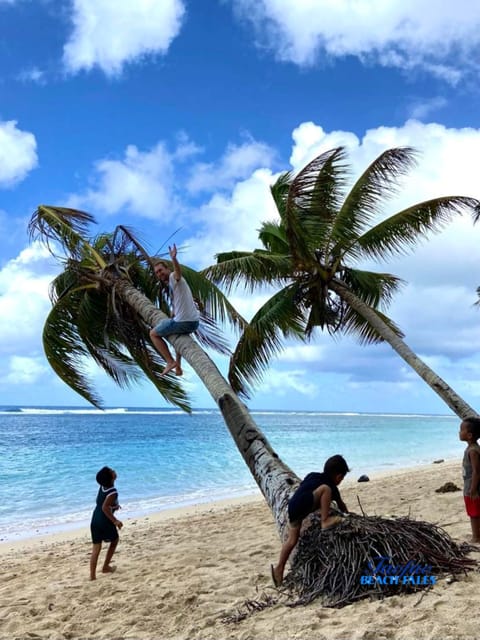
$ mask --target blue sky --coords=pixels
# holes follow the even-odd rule
[[[40,332],[49,309],[48,285],[58,270],[39,245],[29,243],[26,226],[38,203],[73,206],[93,212],[101,232],[123,223],[134,227],[153,253],[174,233],[183,261],[198,269],[213,263],[215,252],[256,248],[259,223],[276,216],[267,190],[281,170],[298,170],[319,153],[341,144],[347,147],[354,176],[386,148],[410,144],[420,151],[418,168],[405,180],[397,198],[386,206],[385,215],[428,197],[456,194],[479,197],[480,103],[479,89],[480,5],[464,0],[446,6],[432,0],[336,0],[196,0],[0,0],[0,395],[0,404],[79,405],[83,401],[54,377],[43,355]],[[477,407],[480,394],[480,310],[473,307],[480,278],[478,251],[480,226],[465,218],[456,220],[412,254],[374,267],[397,274],[408,282],[388,311],[406,333],[406,342],[472,405]],[[346,337],[336,340],[319,333],[310,345],[288,344],[249,403],[252,408],[448,413],[447,408],[387,346],[362,347]],[[127,392],[116,389],[90,364],[92,378],[107,406],[163,406],[162,400],[147,383]],[[212,402],[192,370],[184,376],[195,407],[212,406]],[[231,299],[248,318],[265,298],[265,292],[253,297],[236,290]],[[224,372],[228,363],[214,358]]]

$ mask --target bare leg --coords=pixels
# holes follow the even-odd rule
[[[90,561],[90,579],[95,581],[96,577],[96,569],[99,555],[102,547],[102,543],[93,543]]]
[[[480,517],[470,517],[472,532],[472,542],[476,543],[480,543]]]
[[[301,523],[295,526],[290,525],[288,536],[282,546],[278,563],[275,567],[272,564],[272,577],[276,587],[282,584],[283,578],[286,563],[299,538],[301,527]]]
[[[183,375],[183,371],[181,365],[181,356],[177,351],[176,353],[176,362],[175,373],[177,376],[181,376]]]
[[[176,361],[173,359],[166,341],[155,333],[154,328],[150,332],[150,337],[157,351],[161,354],[167,364],[161,374],[162,376],[168,373],[176,367]]]
[[[118,537],[117,540],[111,542],[107,550],[107,551],[104,563],[102,570],[103,573],[108,573],[113,571],[113,569],[110,565],[111,560],[118,544]]]

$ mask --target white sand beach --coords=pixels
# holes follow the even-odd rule
[[[127,512],[123,513],[124,526],[114,564],[118,567],[114,574],[99,574],[96,581],[89,581],[88,565],[90,552],[89,532],[85,530],[0,544],[2,568],[0,583],[0,639],[97,639],[242,640],[300,640],[465,639],[479,638],[478,604],[480,589],[480,572],[474,571],[452,583],[442,579],[426,594],[399,595],[380,601],[365,600],[341,609],[324,608],[317,601],[305,607],[289,608],[280,604],[255,613],[238,623],[224,623],[223,618],[236,612],[247,599],[257,599],[262,593],[277,594],[270,581],[269,566],[278,556],[279,542],[272,516],[261,497],[232,502],[203,505],[141,519],[129,519]],[[470,540],[470,524],[465,512],[461,492],[438,494],[434,490],[449,480],[461,486],[461,462],[455,461],[380,475],[372,475],[369,483],[357,483],[353,478],[341,485],[342,495],[351,510],[358,511],[358,497],[364,510],[371,515],[405,515],[439,524],[457,541]],[[471,555],[480,561],[480,552]]]

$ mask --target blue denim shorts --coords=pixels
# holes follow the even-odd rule
[[[162,337],[177,334],[190,334],[197,330],[200,321],[184,321],[178,322],[172,319],[163,319],[158,325],[154,327],[154,331],[157,336]]]

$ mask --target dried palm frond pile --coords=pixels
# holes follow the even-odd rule
[[[335,527],[322,531],[318,515],[312,516],[312,523],[301,536],[290,571],[286,577],[282,587],[289,596],[291,606],[306,604],[319,597],[325,606],[340,607],[365,597],[382,597],[429,588],[442,576],[463,573],[473,569],[477,564],[475,560],[465,556],[473,548],[466,543],[458,544],[442,529],[434,524],[414,520],[407,517],[387,518],[351,514]]]
[[[246,600],[238,609],[221,619],[225,623],[238,623],[253,614],[278,604],[289,606],[306,605],[318,597],[326,607],[342,607],[364,598],[380,598],[432,588],[439,578],[448,576],[450,580],[477,567],[477,562],[466,555],[477,548],[465,543],[457,544],[445,530],[433,524],[404,517],[388,518],[351,514],[335,527],[322,532],[319,518],[317,514],[310,516],[311,524],[301,535],[290,569],[275,597],[265,592],[253,599]]]

